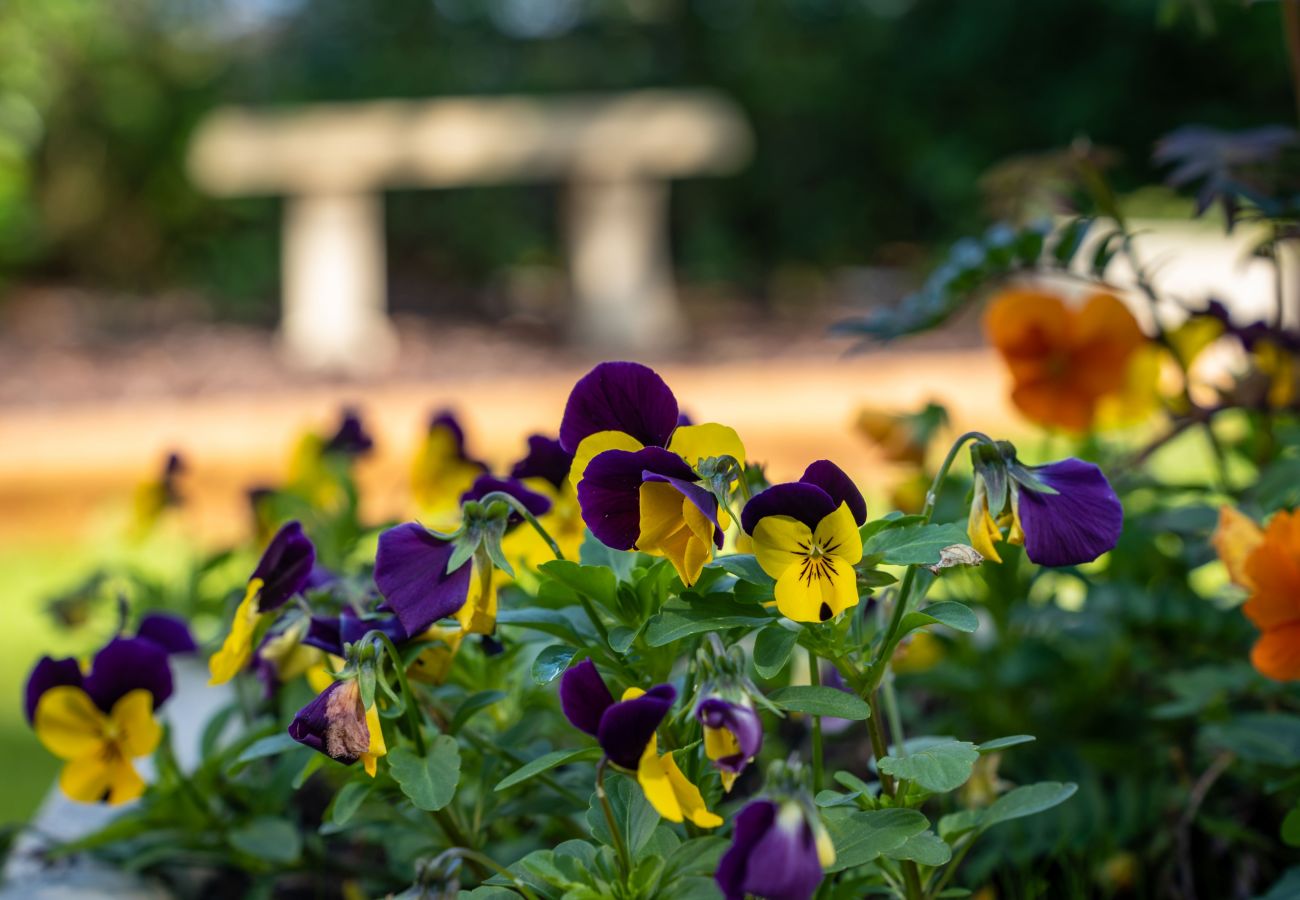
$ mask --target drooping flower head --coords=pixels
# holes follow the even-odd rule
[[[94,656],[88,672],[84,674],[75,659],[42,658],[33,669],[25,689],[25,711],[39,740],[52,754],[66,761],[60,776],[60,787],[69,798],[79,802],[119,804],[140,797],[145,785],[131,760],[154,752],[163,732],[153,714],[172,694],[173,685],[167,649],[150,637],[114,638]]]
[[[410,635],[393,613],[379,613],[360,616],[349,606],[345,606],[340,614],[331,616],[313,615],[302,645],[338,659],[345,658],[348,645],[358,642],[370,631],[379,631],[385,634],[399,650],[416,645],[426,645],[424,650],[409,663],[407,670],[408,677],[430,683],[442,683],[465,633],[457,626],[448,627],[435,625],[416,635]]]
[[[685,585],[695,584],[702,568],[722,545],[729,518],[717,498],[739,476],[745,449],[733,429],[714,423],[680,426],[677,400],[659,375],[647,367],[633,362],[603,362],[577,382],[568,399],[560,430],[560,446],[574,456],[570,474],[587,527],[607,546],[669,558]]]
[[[377,711],[373,705],[368,709],[364,706],[358,681],[354,678],[343,678],[323,686],[315,684],[320,690],[319,695],[298,712],[289,727],[288,732],[293,739],[345,765],[351,765],[361,760],[368,775],[374,777],[377,771],[377,759],[387,754],[387,750]]]
[[[822,881],[824,869],[835,862],[835,850],[815,806],[802,785],[798,768],[777,763],[769,769],[770,795],[747,804],[736,817],[731,846],[720,860],[714,879],[726,900],[743,900],[750,895],[767,900],[810,900]]]
[[[699,827],[712,828],[722,824],[722,819],[708,810],[698,787],[686,779],[670,753],[661,756],[658,752],[656,731],[676,700],[676,690],[669,684],[656,685],[648,691],[633,687],[626,690],[620,701],[616,702],[594,664],[588,659],[564,672],[560,687],[561,706],[566,717],[574,727],[596,738],[609,761],[622,769],[634,774],[647,799],[661,816],[675,822],[689,819]]]
[[[1004,442],[978,442],[971,450],[975,470],[974,493],[968,524],[971,546],[986,559],[1002,562],[994,543],[1004,539],[1013,544],[1023,544],[1030,561],[1053,568],[1091,562],[1116,546],[1122,529],[1124,509],[1099,466],[1073,458],[1028,468],[1017,461],[1014,447]]]
[[[1241,610],[1261,632],[1251,651],[1251,663],[1263,676],[1280,681],[1300,680],[1300,513],[1282,510],[1276,513],[1264,529],[1235,509],[1223,507],[1213,542],[1234,583],[1250,592]]]
[[[433,415],[412,463],[411,486],[415,501],[422,515],[435,524],[453,521],[459,510],[461,495],[469,489],[476,479],[487,471],[487,465],[467,454],[464,429],[451,410],[441,410]]]
[[[780,613],[795,622],[823,622],[858,604],[857,576],[852,566],[862,559],[862,543],[858,528],[866,521],[866,504],[859,490],[843,470],[826,459],[809,464],[799,481],[775,485],[755,495],[744,507],[741,517],[743,530],[752,536],[755,556],[763,570],[776,580],[775,597]]]
[[[515,480],[481,476],[464,496],[465,522],[455,535],[442,535],[414,522],[392,527],[380,535],[374,573],[375,582],[386,601],[386,608],[394,612],[408,634],[420,634],[442,618],[455,616],[466,633],[490,634],[495,628],[497,596],[492,576],[493,566],[510,567],[501,552],[501,538],[523,519],[503,502],[494,501],[485,507],[480,501],[492,494],[508,494],[535,516],[546,514],[551,502]]]
[[[306,589],[312,580],[316,557],[314,546],[296,520],[284,525],[271,540],[247,584],[245,595],[235,612],[230,631],[222,647],[210,660],[211,684],[220,684],[228,681],[247,664],[252,654],[255,633],[263,616],[280,608],[292,597]]]
[[[985,312],[984,327],[989,340],[1002,356],[1013,378],[1012,401],[1027,418],[1041,425],[1079,432],[1092,428],[1102,398],[1122,393],[1129,382],[1129,368],[1146,339],[1129,309],[1112,294],[1095,293],[1078,304],[1067,303],[1061,296],[1040,290],[1014,288],[993,298]]]

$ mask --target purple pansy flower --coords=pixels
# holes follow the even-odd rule
[[[295,520],[283,525],[269,543],[249,580],[259,579],[263,584],[259,592],[258,612],[267,612],[279,608],[293,596],[304,590],[312,579],[316,558],[314,545],[304,532],[300,523]]]
[[[373,778],[377,770],[377,759],[387,752],[379,719],[374,707],[367,710],[363,704],[359,685],[354,677],[329,683],[318,696],[298,711],[288,729],[291,738],[345,765],[351,765],[361,759],[368,774]]]
[[[763,799],[750,802],[736,817],[732,845],[720,860],[715,879],[726,900],[742,900],[749,895],[772,900],[810,900],[823,879],[823,867],[834,862],[834,852],[820,822],[810,821],[810,811],[801,803],[792,800],[779,803]]]
[[[546,513],[552,506],[550,499],[528,488],[518,478],[499,478],[489,475],[482,475],[477,478],[468,490],[460,496],[461,503],[480,500],[491,493],[498,492],[507,494],[515,498],[534,516],[540,516]],[[517,513],[511,512],[509,520],[510,525],[520,524],[524,519]]]
[[[25,711],[29,722],[33,721],[40,697],[53,687],[70,686],[82,689],[102,712],[109,713],[116,702],[132,690],[145,689],[151,694],[155,711],[171,696],[173,685],[167,650],[154,641],[144,637],[126,638],[119,637],[112,640],[93,657],[89,673],[84,674],[76,660],[71,658],[56,660],[47,656],[38,661],[31,673],[25,687]]]
[[[343,657],[345,645],[360,640],[364,635],[373,630],[382,631],[396,645],[400,646],[409,640],[409,634],[395,615],[361,617],[349,607],[345,607],[340,615],[334,616],[312,616],[302,643],[319,649],[334,656]]]
[[[635,362],[606,362],[598,365],[576,383],[567,401],[560,428],[559,441],[566,453],[577,454],[581,441],[597,433],[611,431],[626,434],[644,446],[665,447],[678,424],[678,405],[675,396],[660,376],[648,367]]]
[[[342,416],[338,430],[323,444],[323,453],[336,453],[351,457],[358,457],[369,453],[373,448],[373,438],[366,430],[357,411],[351,408],[345,408],[342,412]]]
[[[558,490],[562,488],[567,480],[573,460],[573,455],[564,449],[558,440],[538,434],[528,436],[528,451],[525,457],[514,464],[510,473],[511,478],[521,481],[531,478],[542,479]]]
[[[669,684],[657,685],[635,699],[615,702],[594,664],[588,659],[567,670],[561,680],[560,691],[561,706],[566,717],[574,727],[596,738],[609,760],[627,770],[636,771],[648,744],[675,701],[677,691]]]
[[[706,754],[720,771],[724,788],[729,792],[736,778],[761,750],[763,734],[761,721],[753,707],[747,703],[734,703],[719,696],[708,696],[696,707],[696,716],[704,729],[704,745]]]
[[[811,529],[815,529],[822,519],[834,512],[842,504],[847,504],[855,522],[860,526],[867,520],[866,503],[860,491],[845,472],[829,460],[818,460],[808,466],[798,481],[774,485],[754,495],[742,511],[741,524],[745,532],[752,535],[759,521],[766,516],[787,516],[802,522]]]
[[[169,654],[195,652],[199,648],[184,620],[177,616],[168,613],[154,612],[143,616],[136,630],[137,637],[152,641]]]

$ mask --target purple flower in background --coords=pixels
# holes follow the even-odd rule
[[[373,439],[367,431],[357,411],[351,408],[345,408],[342,412],[342,416],[338,430],[323,444],[323,453],[336,453],[351,457],[358,457],[368,454],[373,448]]]
[[[720,860],[715,879],[726,900],[744,900],[747,895],[773,900],[810,900],[822,881],[824,868],[835,862],[834,850],[815,812],[794,800],[779,803],[763,799],[748,803],[736,817],[732,845]]]
[[[283,525],[269,543],[250,578],[250,584],[254,581],[261,581],[257,608],[260,613],[275,610],[307,587],[313,576],[316,558],[314,545],[304,532],[300,523],[295,520]]]
[[[151,695],[154,710],[160,707],[171,695],[173,688],[172,675],[168,661],[169,651],[154,641],[144,637],[126,638],[119,637],[112,640],[94,656],[88,673],[84,674],[76,659],[68,658],[56,660],[47,656],[38,661],[31,673],[25,687],[25,712],[29,721],[33,721],[41,697],[52,688],[62,686],[77,687],[86,693],[97,708],[106,713],[110,712],[117,701],[133,690],[144,689]]]
[[[533,478],[544,480],[557,490],[562,489],[568,479],[573,460],[572,454],[565,450],[558,440],[535,433],[527,438],[528,451],[525,457],[514,464],[509,477],[522,481]]]

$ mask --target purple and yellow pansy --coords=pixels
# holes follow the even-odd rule
[[[607,546],[665,557],[671,562],[684,584],[693,585],[716,549],[720,549],[730,519],[714,493],[703,484],[698,468],[703,460],[728,457],[743,466],[745,449],[734,429],[718,424],[680,425],[676,398],[658,373],[641,364],[629,362],[603,362],[577,382],[568,399],[560,429],[560,446],[574,456],[570,474],[587,527]]]
[[[288,729],[290,737],[346,766],[361,761],[368,775],[375,777],[377,770],[377,760],[388,753],[377,709],[373,704],[368,709],[364,706],[358,681],[354,677],[334,681],[322,666],[309,672],[309,679],[319,694],[296,714]]]
[[[596,738],[609,762],[635,776],[648,801],[661,816],[673,822],[688,820],[703,829],[720,826],[723,820],[708,809],[698,787],[685,777],[670,753],[659,755],[656,731],[676,701],[677,690],[668,684],[654,685],[649,691],[630,686],[616,703],[594,664],[587,660],[567,670],[561,680],[560,695],[563,712],[574,727]]]
[[[460,510],[460,498],[487,469],[487,465],[467,454],[464,430],[454,412],[445,409],[437,412],[431,417],[428,427],[412,462],[410,483],[417,509],[426,520],[436,524],[454,526]]]
[[[750,895],[772,900],[810,900],[824,877],[824,869],[834,863],[836,857],[833,844],[816,813],[807,803],[792,798],[778,802],[768,799],[755,800],[744,807],[735,819],[731,846],[721,858],[714,878],[725,900],[743,900]]]
[[[702,727],[705,753],[719,772],[724,790],[729,793],[740,774],[761,750],[763,737],[761,720],[752,705],[747,702],[735,702],[718,695],[705,696],[696,708],[696,716]]]
[[[510,476],[531,490],[548,498],[551,503],[550,509],[538,518],[543,528],[554,539],[566,558],[576,558],[582,543],[584,526],[575,488],[569,478],[573,458],[556,439],[535,433],[527,438],[528,453],[511,467]],[[554,557],[550,547],[533,528],[517,528],[508,533],[503,542],[503,549],[509,561],[530,570]]]
[[[775,485],[755,495],[744,507],[741,518],[743,530],[752,537],[755,557],[765,572],[776,580],[775,599],[781,615],[798,622],[824,622],[859,603],[857,579],[853,566],[862,559],[862,543],[859,531],[867,516],[865,500],[848,475],[829,460],[819,460],[808,466],[799,481]]]
[[[268,545],[247,584],[244,597],[236,609],[230,630],[221,648],[210,659],[211,684],[221,684],[228,681],[248,664],[253,652],[253,642],[260,622],[265,614],[275,611],[311,584],[316,560],[315,548],[298,521],[292,521],[281,527]]]
[[[25,713],[38,738],[48,751],[65,761],[59,781],[63,793],[73,800],[86,803],[103,802],[115,805],[139,798],[146,786],[132,760],[152,753],[161,741],[162,729],[154,714],[173,692],[169,655],[196,649],[185,625],[170,616],[157,615],[144,618],[136,637],[116,637],[96,654],[85,672],[75,659],[42,658],[32,670],[25,688]]]

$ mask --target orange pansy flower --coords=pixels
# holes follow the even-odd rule
[[[1279,511],[1264,530],[1236,511],[1224,507],[1213,542],[1233,581],[1252,592],[1242,608],[1244,613],[1262,632],[1251,652],[1252,665],[1264,676],[1281,681],[1300,680],[1300,513]]]
[[[1104,293],[1093,294],[1079,304],[1066,303],[1060,296],[1039,290],[1015,289],[1001,293],[990,302],[984,317],[985,334],[1004,359],[1013,377],[1012,401],[1023,414],[1038,424],[1083,432],[1092,426],[1099,400],[1125,389],[1131,357],[1147,341],[1132,314],[1117,297]]]

